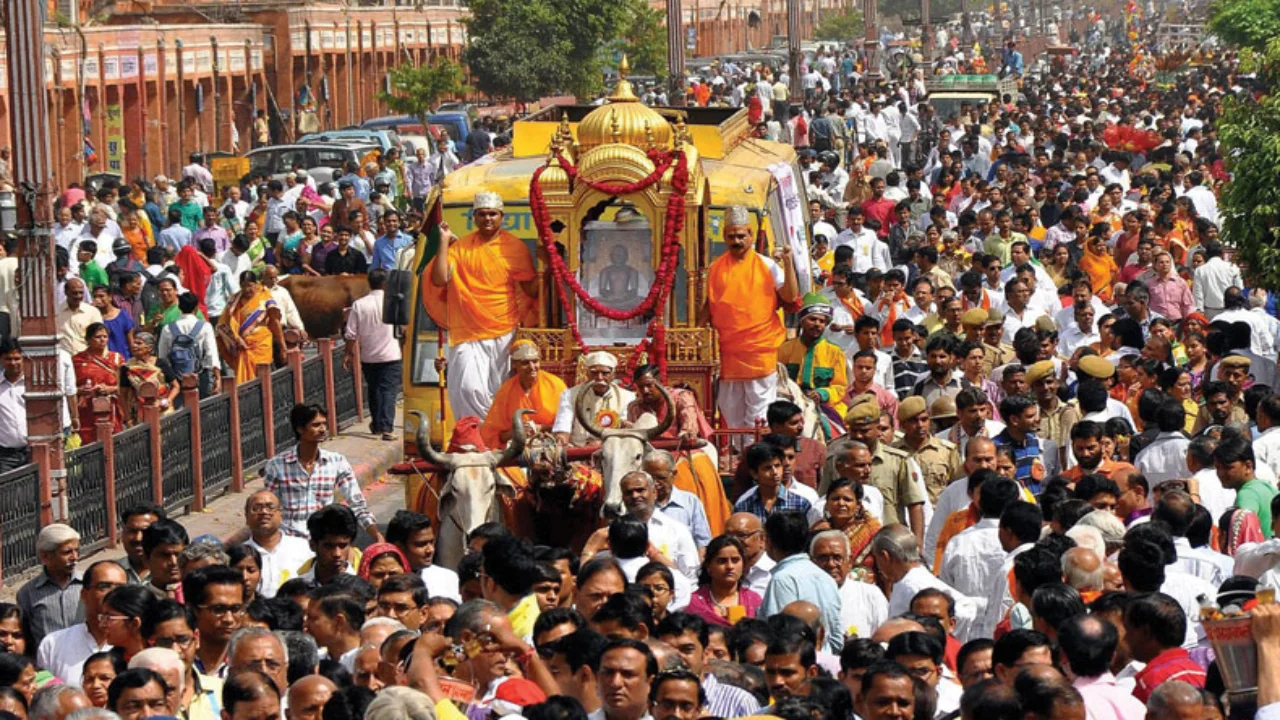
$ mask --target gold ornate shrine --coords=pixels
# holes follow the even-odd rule
[[[620,374],[646,332],[653,314],[622,322],[592,313],[566,286],[562,297],[547,252],[542,249],[530,202],[531,182],[536,174],[559,254],[576,283],[603,306],[624,312],[640,305],[659,278],[666,216],[671,198],[673,167],[646,188],[614,197],[589,185],[638,185],[655,172],[655,161],[675,149],[686,154],[688,173],[679,250],[668,301],[654,311],[663,313],[668,381],[692,388],[710,418],[714,412],[713,384],[719,360],[714,331],[698,323],[699,309],[704,306],[707,268],[725,249],[721,236],[725,208],[739,204],[753,211],[761,250],[769,252],[775,239],[786,236],[784,208],[796,204],[807,209],[801,181],[786,194],[778,185],[778,166],[791,169],[793,179],[801,180],[793,147],[753,137],[745,108],[651,108],[641,103],[627,78],[628,68],[624,57],[617,86],[599,106],[554,106],[515,123],[512,145],[492,157],[455,170],[427,201],[460,236],[475,229],[470,212],[475,193],[484,189],[501,194],[506,206],[504,228],[526,242],[537,261],[540,292],[536,308],[517,332],[541,347],[544,368],[561,376],[570,387],[583,379],[579,361],[583,351],[569,326],[575,321],[587,349],[605,349],[620,357]],[[438,333],[417,300],[404,352],[412,370],[405,374],[406,437],[413,436],[413,409],[439,418],[443,399],[433,367]],[[415,268],[419,276],[436,250],[424,237],[417,248]],[[432,422],[433,442],[442,441],[440,426],[452,423],[446,412],[443,422]]]

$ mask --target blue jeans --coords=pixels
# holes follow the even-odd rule
[[[375,434],[392,432],[394,427],[395,409],[402,382],[402,361],[392,361],[380,363],[361,363],[369,399],[370,415],[370,431]]]

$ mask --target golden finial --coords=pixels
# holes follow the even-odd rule
[[[620,60],[618,71],[619,73],[619,79],[617,84],[613,93],[608,99],[612,102],[638,102],[639,98],[635,95],[631,85],[627,77],[630,71],[629,61],[625,53]]]
[[[614,143],[619,142],[621,137],[621,129],[618,117],[616,111],[610,110],[609,118],[610,120],[611,135]]]
[[[685,121],[684,115],[682,112],[678,117],[675,125],[674,142],[674,148],[678,150],[682,149],[683,145],[691,143],[691,139]]]
[[[646,141],[646,149],[652,149],[655,144],[655,139],[652,126],[650,122],[646,120],[643,125]]]

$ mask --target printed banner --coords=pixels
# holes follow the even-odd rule
[[[775,163],[768,168],[778,185],[782,205],[780,217],[773,218],[773,226],[776,232],[784,233],[791,249],[799,285],[799,289],[802,294],[809,292],[811,283],[810,262],[806,215],[806,209],[802,204],[797,185],[797,180],[790,165],[786,163]],[[781,238],[774,238],[775,245]]]
[[[106,168],[108,172],[124,175],[125,138],[124,134],[122,104],[107,104],[106,109]]]

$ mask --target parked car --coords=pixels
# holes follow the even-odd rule
[[[420,118],[412,116],[381,116],[364,121],[360,126],[363,129],[390,130],[402,134],[421,135],[424,131],[424,127]]]
[[[274,179],[283,179],[285,174],[300,166],[318,183],[330,182],[342,175],[345,163],[351,160],[361,165],[382,148],[377,144],[328,142],[324,143],[304,143],[269,146],[255,149],[245,155],[250,161],[250,168],[253,173],[264,172]]]
[[[383,151],[399,146],[399,137],[395,129],[346,128],[339,130],[333,130],[305,135],[298,139],[298,143],[318,143],[339,142],[347,144],[354,143],[369,143],[379,145]]]

